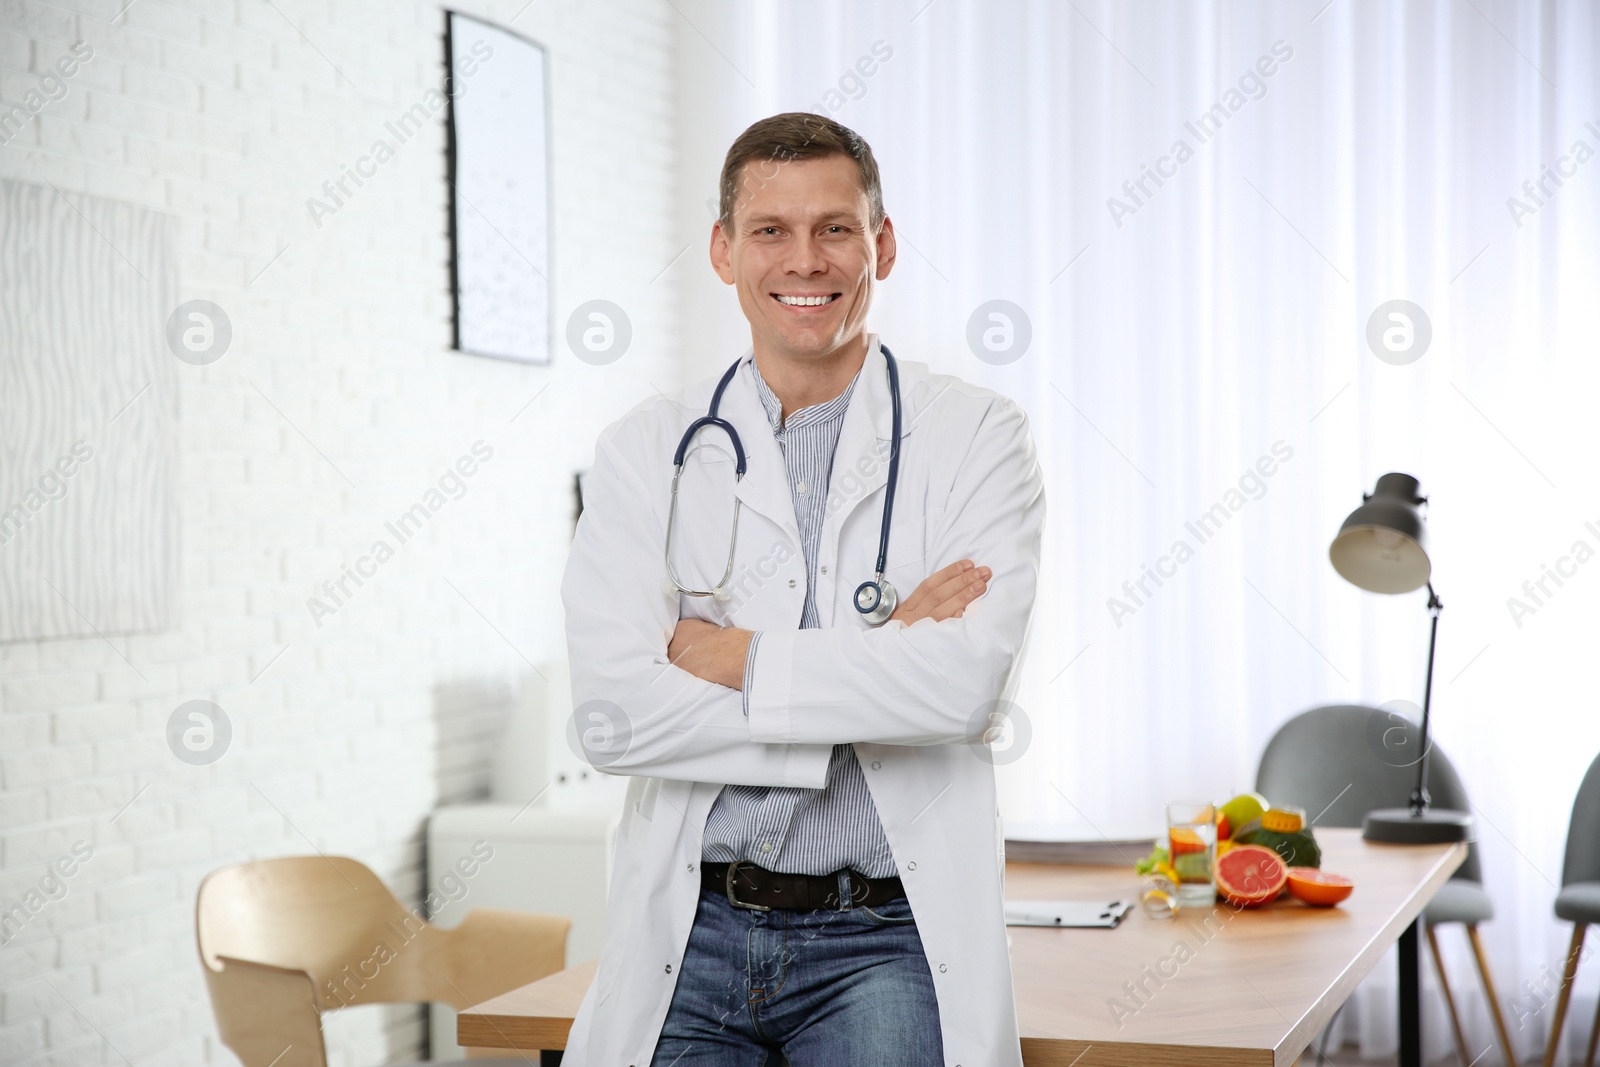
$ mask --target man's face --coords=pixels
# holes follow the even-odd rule
[[[869,206],[856,163],[845,155],[832,155],[800,161],[757,160],[746,163],[730,226],[714,225],[710,250],[714,268],[725,283],[734,285],[757,346],[789,359],[824,357],[863,335],[874,283],[887,277],[896,256],[892,224],[887,219],[875,234],[871,227]]]

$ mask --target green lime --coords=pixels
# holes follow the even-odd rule
[[[1172,864],[1180,880],[1186,882],[1210,881],[1210,868],[1209,857],[1205,852],[1199,853],[1188,853],[1177,856]]]

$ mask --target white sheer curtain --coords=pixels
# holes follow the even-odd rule
[[[1541,1049],[1570,926],[1552,918],[1571,801],[1600,740],[1593,685],[1600,560],[1569,561],[1535,604],[1523,589],[1583,543],[1600,551],[1600,479],[1595,474],[1600,166],[1600,18],[1588,3],[1313,1],[1307,4],[977,3],[956,0],[748,5],[679,1],[686,257],[678,264],[696,373],[721,365],[748,342],[733,299],[708,275],[702,252],[721,151],[750,120],[780,110],[819,110],[862,132],[875,147],[903,249],[873,322],[897,353],[1003,390],[1027,405],[1046,469],[1050,515],[1041,603],[1020,698],[1033,732],[1025,757],[1004,770],[1008,818],[1157,824],[1165,800],[1249,789],[1265,742],[1286,718],[1320,703],[1420,702],[1426,646],[1425,594],[1380,598],[1343,583],[1327,562],[1327,542],[1382,472],[1415,473],[1428,496],[1441,621],[1434,735],[1462,772],[1476,807],[1486,883],[1499,912],[1483,933],[1521,1055]],[[1340,1019],[1341,1036],[1371,1056],[1394,1051],[1393,962],[1379,967]],[[1419,304],[1432,324],[1429,348],[1409,365],[1380,361],[1365,341],[1369,315],[1392,298]],[[1031,322],[1031,347],[1006,366],[977,359],[965,339],[973,310],[994,298],[1014,302]],[[1457,929],[1441,932],[1474,1054],[1494,1040],[1479,985]],[[1448,1022],[1426,959],[1426,1043],[1431,1060],[1452,1054]],[[1566,1042],[1580,1051],[1594,1010],[1600,963],[1582,973]],[[1193,554],[1135,600],[1125,590],[1181,540]],[[1221,502],[1229,517],[1203,543],[1185,526]],[[1244,477],[1277,447],[1272,475]],[[1193,155],[1163,162],[1183,140]],[[1515,619],[1508,597],[1535,609]]]

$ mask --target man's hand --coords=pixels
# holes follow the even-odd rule
[[[746,659],[752,631],[733,627],[722,627],[704,620],[690,618],[679,620],[668,648],[668,658],[675,666],[703,680],[742,691]]]
[[[992,573],[989,567],[977,567],[971,559],[962,559],[927,577],[909,597],[902,601],[891,616],[891,621],[898,620],[908,625],[926,617],[938,621],[961,617],[965,607],[985,592]]]

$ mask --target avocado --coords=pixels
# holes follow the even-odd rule
[[[1233,840],[1238,844],[1255,844],[1273,849],[1287,866],[1320,868],[1321,856],[1319,848],[1309,826],[1302,830],[1290,833],[1279,832],[1260,828],[1258,823],[1256,827],[1234,835]]]

